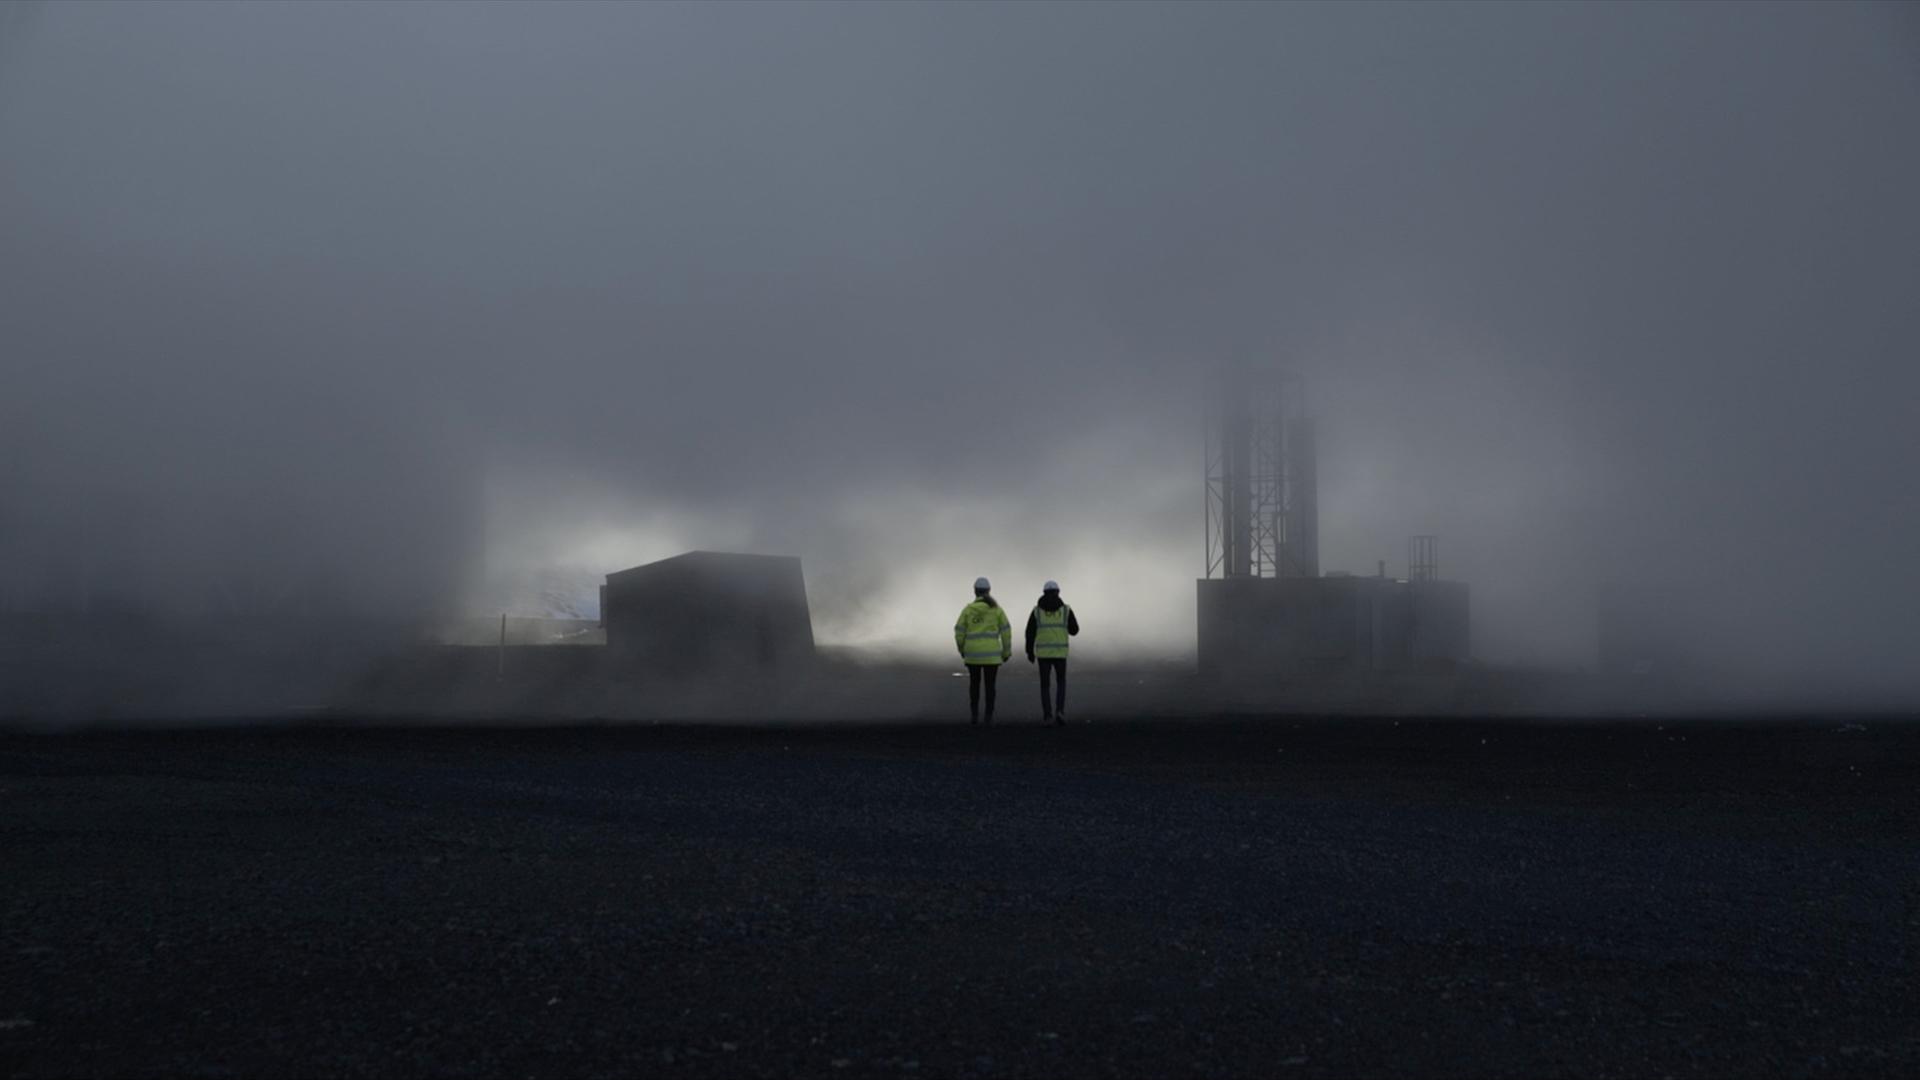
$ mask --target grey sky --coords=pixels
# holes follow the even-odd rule
[[[1916,405],[1920,398],[1920,48],[1911,11],[1891,5],[634,5],[51,4],[0,25],[0,531],[15,597],[85,579],[192,603],[208,579],[307,580],[315,594],[361,607],[522,603],[527,576],[570,582],[692,545],[802,554],[827,639],[932,645],[976,572],[996,575],[1012,599],[1057,576],[1114,648],[1190,649],[1199,516],[1197,412],[1214,364],[1265,357],[1304,372],[1321,419],[1325,563],[1400,570],[1407,533],[1439,532],[1444,569],[1475,586],[1477,646],[1490,658],[1581,662],[1591,648],[1592,589],[1602,580],[1682,581],[1739,618],[1739,654],[1843,681],[1898,683],[1920,641]]]

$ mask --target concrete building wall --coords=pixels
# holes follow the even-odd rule
[[[1391,671],[1421,662],[1464,661],[1470,654],[1468,588],[1461,582],[1409,582],[1380,578],[1334,576],[1318,578],[1240,578],[1197,581],[1199,661],[1204,674],[1294,676],[1315,671]]]
[[[1411,604],[1411,637],[1409,643],[1409,657],[1414,661],[1463,661],[1471,657],[1470,593],[1466,583],[1451,581],[1422,581],[1406,583]]]
[[[800,560],[796,557],[706,552],[692,552],[607,575],[602,612],[610,661],[664,672],[696,675],[782,670],[812,661],[814,643]]]

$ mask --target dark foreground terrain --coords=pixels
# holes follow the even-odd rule
[[[1272,720],[1033,728],[857,727],[225,732],[0,736],[0,1070],[10,1075],[914,1075],[1581,1076],[1920,1075],[1920,728],[1893,723],[1554,725]]]

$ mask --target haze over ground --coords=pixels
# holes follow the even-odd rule
[[[1439,533],[1443,571],[1473,584],[1476,654],[1499,662],[1589,663],[1595,589],[1610,581],[1679,589],[1733,671],[1847,700],[1919,696],[1920,433],[1920,20],[1900,5],[463,5],[90,3],[7,7],[0,44],[0,593],[8,610],[115,603],[184,611],[272,607],[400,614],[526,606],[552,587],[588,603],[599,574],[692,547],[789,552],[805,559],[820,639],[936,652],[974,574],[990,574],[1013,604],[1054,576],[1087,617],[1086,648],[1164,657],[1190,653],[1200,549],[1199,413],[1220,363],[1266,359],[1304,373],[1321,425],[1323,565],[1402,572],[1408,533]]]

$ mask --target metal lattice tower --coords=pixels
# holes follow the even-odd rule
[[[1205,458],[1206,500],[1205,539],[1207,577],[1318,577],[1316,468],[1313,424],[1304,413],[1300,379],[1280,373],[1257,381],[1245,376],[1229,383],[1221,408],[1208,421]]]
[[[1410,581],[1433,581],[1439,578],[1437,551],[1437,537],[1431,534],[1413,535],[1409,540],[1408,577]]]

